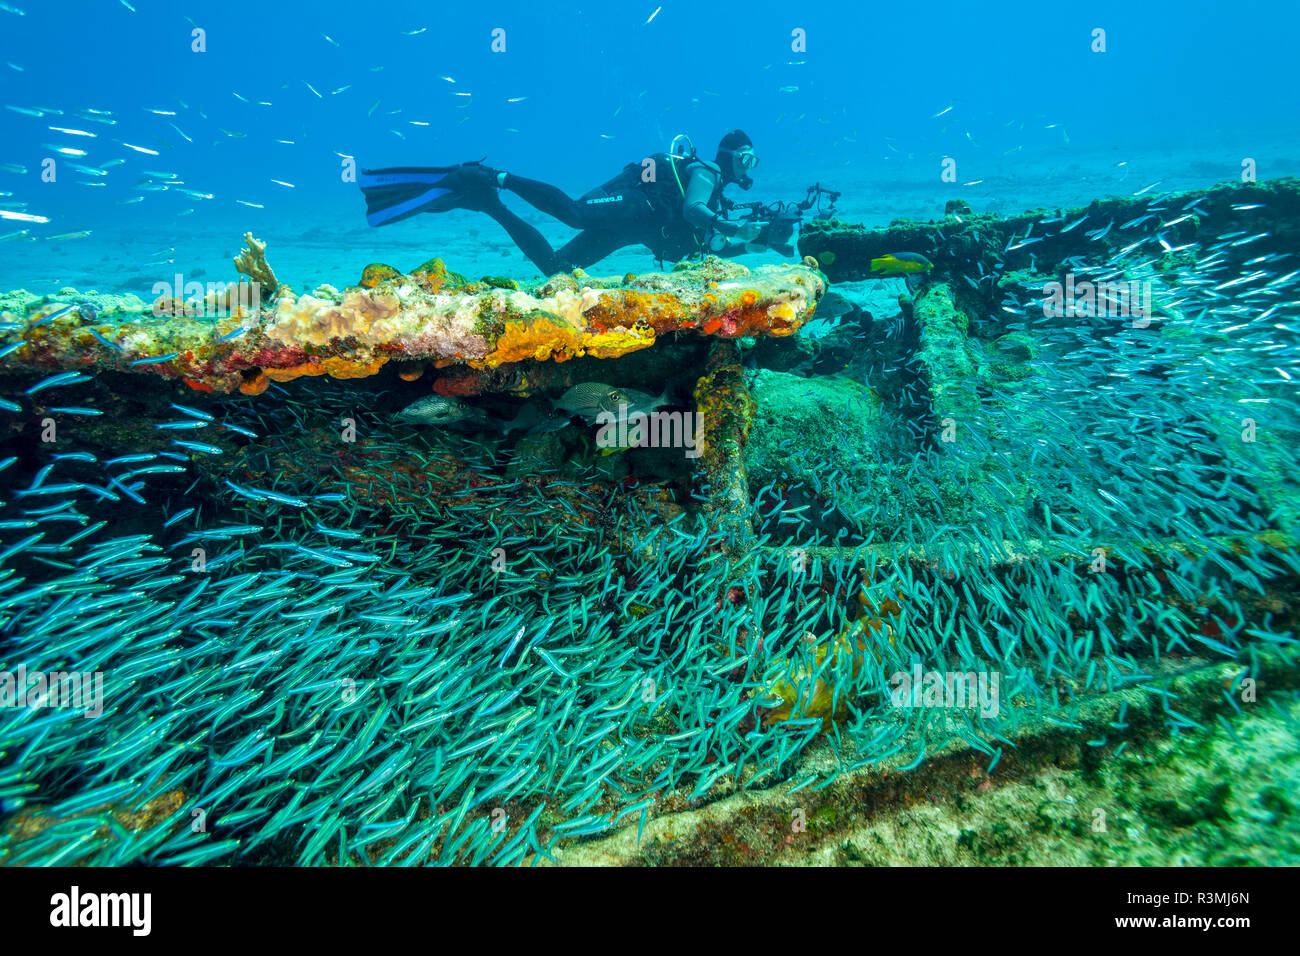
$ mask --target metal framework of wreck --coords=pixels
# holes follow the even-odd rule
[[[923,254],[935,264],[902,308],[916,332],[908,344],[926,383],[928,429],[979,407],[967,370],[966,347],[1009,296],[1019,301],[1040,297],[1044,283],[1062,278],[1085,258],[1110,258],[1138,238],[1148,199],[1100,199],[1084,209],[1036,211],[1013,217],[978,215],[955,203],[938,222],[901,221],[877,230],[827,220],[806,224],[799,241],[803,264],[748,268],[714,259],[668,272],[600,278],[577,272],[528,283],[496,278],[469,280],[434,260],[406,274],[385,265],[370,266],[358,284],[341,291],[326,286],[301,295],[277,282],[261,244],[252,238],[236,266],[249,280],[275,292],[256,312],[241,305],[240,295],[185,301],[163,299],[134,311],[102,315],[55,297],[34,303],[0,338],[0,374],[101,370],[181,381],[202,392],[259,395],[271,384],[312,375],[355,380],[378,375],[391,363],[405,381],[427,377],[432,392],[449,396],[534,395],[575,385],[574,359],[609,360],[660,349],[681,337],[704,336],[709,344],[693,376],[693,400],[705,423],[704,454],[697,464],[711,489],[714,520],[732,558],[743,563],[752,552],[751,491],[743,453],[756,420],[739,348],[740,340],[790,337],[812,318],[831,284],[872,278],[872,260],[901,249]],[[1300,181],[1281,180],[1268,183],[1233,185],[1163,197],[1172,209],[1195,208],[1160,231],[1161,256],[1134,265],[1115,279],[1156,283],[1205,228],[1221,232],[1241,218],[1236,206],[1267,205],[1249,223],[1271,234],[1263,248],[1295,249],[1300,239]],[[1062,542],[1044,541],[958,555],[958,559],[1009,567],[1024,561],[1077,563],[1093,560],[1092,552]],[[810,547],[808,556],[935,566],[937,550],[918,542],[909,546]],[[1260,531],[1272,547],[1293,548],[1297,503],[1282,486],[1259,489],[1279,517],[1274,528]],[[1141,549],[1157,563],[1189,549],[1182,541],[1155,543],[1097,542]],[[938,772],[956,773],[972,752],[958,748]],[[1106,722],[1095,713],[1078,728],[1084,734]],[[807,686],[794,688],[792,704],[814,696]],[[1043,730],[1025,730],[1025,742],[1043,744]],[[1195,693],[1212,693],[1213,680],[1200,680]],[[1268,673],[1281,682],[1291,670],[1276,666]],[[800,804],[814,812],[819,798],[805,796]]]
[[[761,337],[788,338],[816,315],[818,303],[832,284],[874,278],[872,261],[902,249],[926,256],[935,266],[899,304],[917,332],[906,341],[922,372],[930,407],[919,410],[934,433],[947,418],[979,408],[965,352],[977,329],[998,332],[986,319],[1004,302],[1041,300],[1043,287],[1088,259],[1105,260],[1150,237],[1151,197],[1115,197],[1075,209],[1037,209],[1013,216],[974,213],[960,200],[951,201],[939,221],[899,220],[881,229],[822,219],[804,224],[799,241],[802,264],[750,268],[714,257],[667,272],[597,278],[579,270],[528,283],[494,276],[471,281],[434,258],[407,274],[381,263],[368,266],[357,285],[340,291],[327,284],[302,295],[277,281],[262,242],[246,234],[246,247],[234,263],[244,281],[275,292],[251,296],[237,284],[185,300],[168,296],[111,314],[66,305],[65,297],[32,298],[28,310],[0,336],[0,373],[45,370],[112,371],[180,380],[200,392],[259,394],[271,384],[308,376],[359,379],[374,376],[391,363],[407,382],[430,374],[432,392],[448,396],[528,396],[576,385],[572,358],[616,359],[694,334],[714,342],[694,374],[693,397],[705,428],[701,461],[719,531],[733,555],[742,555],[754,542],[743,450],[754,425],[754,408],[736,343]],[[1300,180],[1282,179],[1160,195],[1161,209],[1186,210],[1158,231],[1163,252],[1108,276],[1113,282],[1160,282],[1161,273],[1185,262],[1198,237],[1245,222],[1269,236],[1236,258],[1300,246]],[[970,559],[1001,564],[1034,558],[1083,562],[1093,558],[1072,545],[1047,541],[971,552]],[[939,557],[920,544],[811,549],[821,557],[866,554],[875,560],[932,563]],[[1283,489],[1259,489],[1282,517],[1269,540],[1290,544],[1300,513]],[[1170,540],[1148,551],[1180,554],[1186,546]]]
[[[492,277],[474,281],[450,271],[436,258],[407,274],[380,263],[368,267],[358,284],[341,292],[327,285],[300,295],[277,281],[262,243],[249,235],[235,268],[270,294],[251,297],[237,287],[182,302],[167,295],[136,310],[108,315],[64,305],[58,298],[40,299],[0,337],[0,370],[108,370],[182,380],[202,392],[259,394],[271,383],[322,375],[348,380],[373,376],[391,362],[407,381],[433,370],[432,391],[448,396],[501,395],[527,396],[576,384],[563,363],[577,357],[612,359],[649,349],[677,332],[716,339],[694,393],[707,430],[703,466],[717,481],[738,547],[751,537],[738,518],[750,504],[741,457],[754,414],[734,344],[743,338],[790,336],[812,317],[830,284],[872,278],[872,260],[901,249],[925,255],[935,264],[904,311],[918,330],[912,348],[924,371],[932,425],[978,405],[974,385],[962,379],[966,341],[1008,297],[1024,301],[1041,297],[1044,283],[1063,278],[1082,257],[1105,258],[1149,234],[1150,198],[1111,198],[1074,210],[1035,210],[1009,217],[975,214],[961,201],[950,203],[944,219],[869,229],[832,220],[807,222],[798,241],[804,264],[750,268],[716,259],[670,272],[600,278],[577,271],[530,283]],[[1186,260],[1179,255],[1206,229],[1224,230],[1253,208],[1249,223],[1270,233],[1267,244],[1250,246],[1250,256],[1265,248],[1290,249],[1300,244],[1300,182],[1285,180],[1231,185],[1160,197],[1169,208],[1195,212],[1177,216],[1159,232],[1164,253],[1111,276],[1112,282],[1159,282],[1161,272]],[[247,309],[250,298],[266,302],[262,309]]]

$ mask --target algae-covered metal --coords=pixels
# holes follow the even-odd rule
[[[1272,247],[1294,249],[1300,236],[1300,178],[1282,178],[1259,183],[1230,183],[1203,190],[1096,199],[1089,206],[1073,209],[1033,210],[1014,216],[972,212],[963,200],[949,201],[943,219],[926,222],[900,218],[884,228],[869,228],[836,220],[814,220],[803,225],[798,247],[801,255],[814,257],[833,283],[873,278],[872,261],[904,250],[925,256],[940,274],[966,272],[977,282],[981,274],[976,263],[984,263],[984,273],[1022,269],[1036,263],[1039,269],[1074,255],[1106,257],[1156,230],[1166,243],[1162,255],[1213,231],[1221,231],[1237,220],[1256,232],[1270,232]]]
[[[800,265],[745,266],[712,258],[669,272],[598,279],[579,271],[529,283],[495,279],[470,281],[449,271],[436,259],[405,276],[388,267],[370,266],[359,285],[339,291],[327,285],[301,296],[281,284],[267,303],[260,303],[261,284],[236,285],[185,303],[169,297],[107,316],[98,309],[47,299],[6,320],[9,330],[0,340],[0,368],[67,369],[111,369],[182,379],[201,391],[259,393],[272,382],[322,374],[342,379],[372,376],[390,361],[421,361],[486,370],[525,360],[561,362],[576,357],[612,358],[652,347],[660,336],[677,331],[727,338],[792,334],[812,312],[827,283],[816,270]],[[250,274],[272,276],[263,257]]]

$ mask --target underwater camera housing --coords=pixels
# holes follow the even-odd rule
[[[738,203],[723,199],[723,205],[728,217],[740,221],[764,221],[765,224],[756,241],[786,256],[794,255],[792,239],[796,225],[801,222],[806,212],[815,207],[817,211],[813,218],[821,220],[833,218],[835,214],[835,204],[842,194],[819,183],[809,186],[804,200],[783,202],[779,201],[765,204],[761,202]]]

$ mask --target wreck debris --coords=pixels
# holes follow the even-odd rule
[[[744,554],[753,544],[754,536],[750,518],[749,482],[743,453],[753,424],[756,406],[747,385],[735,342],[716,342],[711,350],[704,373],[695,387],[695,405],[703,423],[702,454],[703,475],[707,486],[707,496],[712,500],[717,532],[721,537],[723,549],[733,554]]]
[[[799,254],[815,257],[832,283],[871,278],[871,260],[902,250],[923,255],[934,263],[936,275],[965,271],[978,278],[976,262],[983,263],[986,275],[995,268],[1012,271],[1036,265],[1039,271],[1078,253],[1103,259],[1149,233],[1153,223],[1163,225],[1160,231],[1172,248],[1192,241],[1198,234],[1223,228],[1226,223],[1246,218],[1235,206],[1250,207],[1249,225],[1272,233],[1272,245],[1294,249],[1300,242],[1300,178],[1282,178],[1258,183],[1231,183],[1178,193],[1097,199],[1086,207],[1068,210],[1033,210],[1020,215],[970,214],[969,207],[950,204],[944,219],[928,222],[898,219],[885,228],[868,228],[835,220],[813,220],[800,227]]]
[[[401,361],[406,375],[415,361],[487,371],[527,360],[563,362],[574,357],[613,358],[653,346],[661,335],[686,331],[723,338],[792,334],[808,318],[827,285],[817,271],[798,265],[761,266],[754,269],[712,258],[671,272],[599,279],[578,271],[523,285],[497,279],[474,282],[451,272],[437,258],[405,276],[370,267],[362,285],[336,292],[325,286],[297,297],[287,286],[277,286],[264,256],[265,245],[247,234],[239,271],[278,290],[254,317],[239,309],[233,315],[161,317],[149,310],[115,315],[111,323],[89,322],[78,310],[7,334],[0,346],[13,346],[0,368],[65,369],[101,368],[187,379],[203,390],[257,394],[271,382],[315,375],[349,378],[372,376],[391,360]]]

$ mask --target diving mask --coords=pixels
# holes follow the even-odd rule
[[[739,149],[731,151],[732,179],[743,189],[749,189],[753,184],[752,178],[747,174],[758,165],[758,158],[752,147],[746,146]]]

